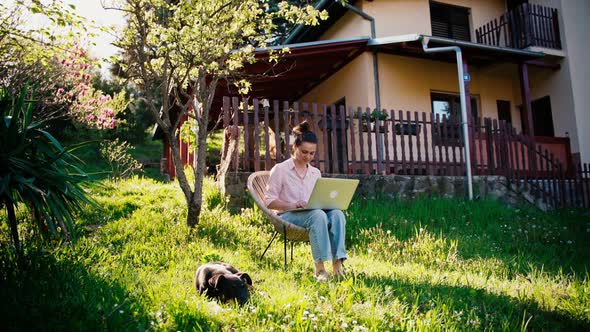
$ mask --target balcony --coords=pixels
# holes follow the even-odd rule
[[[531,47],[540,47],[559,50],[562,50],[560,36],[557,9],[531,4],[524,3],[512,10],[476,29],[476,42],[487,45],[520,49]]]

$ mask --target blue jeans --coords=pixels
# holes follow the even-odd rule
[[[304,228],[309,231],[309,236],[314,262],[318,263],[330,260],[346,259],[345,242],[345,230],[346,220],[342,210],[329,210],[313,209],[315,210],[297,211],[292,211],[286,212],[280,215],[281,218],[294,224]]]

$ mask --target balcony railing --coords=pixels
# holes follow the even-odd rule
[[[525,3],[502,15],[499,19],[495,19],[476,29],[476,42],[489,45],[521,49],[533,46],[562,50],[561,44],[557,9],[542,6],[538,5]]]

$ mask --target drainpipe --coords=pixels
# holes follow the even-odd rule
[[[375,49],[373,52],[373,69],[374,75],[375,95],[376,109],[380,111],[381,110],[380,95],[379,79],[378,68],[378,63],[377,52]],[[376,39],[376,34],[375,21],[373,17],[362,11],[356,7],[355,7],[347,3],[346,2],[345,7],[350,10],[357,14],[366,20],[370,21],[371,29],[371,39]]]
[[[473,200],[473,189],[471,168],[470,151],[467,116],[466,107],[463,66],[462,53],[461,48],[457,46],[453,46],[432,48],[428,48],[429,37],[425,36],[420,37],[423,46],[423,50],[427,53],[450,52],[454,51],[456,54],[457,67],[460,93],[461,115],[461,120],[463,136],[463,141],[465,148],[465,155],[466,171],[467,183],[468,199]]]
[[[377,50],[374,48],[372,52],[373,56],[373,72],[374,80],[375,100],[376,110],[380,112],[381,111],[380,92],[379,76],[378,65],[378,59]],[[376,39],[376,33],[375,22],[374,18],[361,10],[345,2],[345,8],[349,9],[366,20],[370,21],[371,31],[371,39]],[[383,144],[380,135],[377,135],[377,146],[379,147],[377,155],[377,173],[380,173],[383,159]],[[338,0],[334,1],[339,2]]]

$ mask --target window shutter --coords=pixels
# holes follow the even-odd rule
[[[430,7],[432,34],[434,36],[455,39],[467,41],[471,41],[471,32],[469,24],[469,8],[453,6],[434,2],[430,2]]]

